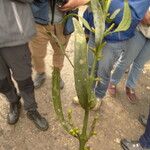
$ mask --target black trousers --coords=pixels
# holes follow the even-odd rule
[[[37,108],[37,104],[35,100],[34,89],[33,81],[32,80],[31,76],[32,72],[31,65],[31,58],[29,49],[28,44],[23,44],[25,45],[16,46],[12,47],[0,48],[0,93],[4,94],[7,98],[10,103],[13,103],[18,101],[18,96],[13,82],[11,77],[15,78],[14,79],[17,83],[19,91],[24,101],[24,106],[25,110],[34,110]]]

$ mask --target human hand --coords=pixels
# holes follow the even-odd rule
[[[84,5],[90,1],[91,0],[69,0],[66,4],[61,7],[60,8],[61,11],[66,11],[74,9],[77,7],[82,6],[80,5]]]

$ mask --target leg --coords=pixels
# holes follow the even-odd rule
[[[97,98],[98,97],[103,98],[105,96],[107,88],[108,88],[108,85],[110,80],[111,72],[115,63],[122,51],[123,50],[122,47],[124,44],[124,42],[119,42],[117,43],[108,43],[104,48],[102,52],[102,56],[103,56],[102,60],[99,61],[98,66],[97,76],[100,77],[101,81],[98,84],[95,90]]]
[[[38,108],[37,107],[37,105],[35,101],[34,94],[34,90],[33,83],[31,77],[31,62],[29,49],[27,44],[23,45],[14,47],[7,48],[3,48],[2,52],[1,50],[2,55],[10,69],[12,70],[13,76],[17,83],[18,83],[18,88],[19,86],[20,93],[24,100],[24,104],[25,110],[34,109]]]
[[[50,42],[52,47],[54,51],[53,58],[53,66],[59,68],[61,70],[62,70],[64,62],[64,55],[65,51],[64,54],[56,41],[53,37],[54,36],[49,36]],[[51,25],[46,28],[47,31],[49,31],[57,37],[59,41],[62,45],[64,48],[65,49],[68,43],[69,39],[70,36],[68,35],[69,36],[65,36],[63,35],[64,25],[62,24],[57,24],[55,25],[51,26],[53,25]],[[64,82],[61,77],[60,84],[60,89],[63,89],[64,85]]]
[[[126,85],[128,87],[132,89],[134,89],[136,85],[136,83],[138,79],[140,73],[143,68],[145,63],[149,60],[150,60],[150,49],[149,51],[150,45],[150,40],[147,40],[143,48],[138,55],[134,61],[129,73],[128,79]]]
[[[149,150],[150,148],[150,110],[149,113],[147,124],[146,127],[144,134],[140,137],[139,141],[133,141],[125,139],[122,139],[121,141],[121,145],[123,148],[124,150],[128,149],[126,150]]]
[[[134,91],[138,78],[140,73],[143,68],[145,63],[150,59],[150,53],[149,49],[150,45],[150,41],[148,40],[147,39],[143,48],[138,55],[134,61],[130,70],[126,84],[126,92],[127,96],[131,103],[135,103],[137,100],[136,94],[135,93],[135,89]]]
[[[36,89],[42,86],[45,81],[46,77],[45,70],[45,64],[44,60],[46,55],[47,49],[47,44],[49,40],[48,34],[47,34],[45,29],[43,25],[36,24],[37,34],[29,44],[32,57],[32,61],[35,72],[36,70],[36,75],[34,81],[34,86]]]
[[[50,42],[54,51],[53,58],[53,66],[54,66],[60,69],[61,70],[63,66],[64,60],[64,55],[58,44],[52,36],[49,36],[50,40]],[[62,45],[64,48],[65,49],[68,43],[69,39],[70,36],[64,36],[63,33],[64,25],[62,24],[55,24],[57,25],[50,26],[46,29],[49,31],[57,37],[59,41]]]
[[[46,55],[47,49],[47,44],[49,40],[48,34],[46,32],[46,30],[45,30],[43,25],[36,24],[36,26],[37,34],[29,44],[30,49],[31,53],[33,66],[36,72],[41,73],[45,72],[45,64],[44,59]]]
[[[117,61],[115,69],[111,77],[111,81],[110,82],[115,85],[116,85],[120,82],[121,78],[128,67],[132,64],[134,60],[137,56],[143,47],[145,43],[145,38],[141,33],[137,32],[136,32],[134,37],[130,39],[127,43],[127,50],[124,51],[118,61]]]
[[[10,103],[14,103],[17,102],[19,97],[18,96],[16,90],[16,88],[15,88],[13,83],[11,79],[11,74],[8,67],[5,63],[2,57],[0,55],[0,71],[1,69],[0,74],[0,92],[5,95]]]
[[[0,58],[0,71],[1,69],[0,76],[0,92],[6,96],[8,101],[9,101],[10,105],[9,105],[10,107],[9,112],[7,116],[7,122],[10,124],[14,124],[18,121],[20,113],[20,108],[21,104],[19,100],[20,98],[21,97],[17,95],[16,88],[15,88],[13,83],[11,79],[11,75],[8,67],[5,63],[5,62],[1,55]]]
[[[33,83],[31,77],[31,61],[30,54],[28,46],[28,44],[24,44],[26,45],[14,46],[16,47],[3,48],[3,50],[1,52],[2,55],[11,70],[12,70],[13,76],[17,83],[20,91],[21,96],[23,97],[24,103],[24,109],[28,111],[27,113],[30,119],[32,119],[36,126],[42,130],[46,130],[48,128],[48,124],[46,120],[42,117],[40,115],[37,110],[37,104],[35,100],[34,89]]]
[[[133,141],[125,139],[122,139],[121,142],[121,146],[122,146],[124,150],[149,150],[150,148],[150,112],[149,115],[147,124],[144,134],[140,137],[139,141]]]
[[[140,139],[140,144],[143,146],[141,147],[150,148],[150,112],[149,115],[147,123],[146,129],[143,135],[142,135]]]

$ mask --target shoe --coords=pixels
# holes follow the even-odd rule
[[[37,89],[41,87],[44,83],[46,79],[46,74],[44,73],[37,73],[33,82],[34,82],[34,86],[36,90]],[[60,89],[63,89],[64,87],[64,80],[63,82],[62,78],[60,78]]]
[[[128,74],[130,70],[128,69],[126,69],[125,74]]]
[[[37,89],[41,87],[44,83],[46,79],[46,75],[43,71],[43,73],[36,73],[36,74],[35,78],[33,82],[34,82],[34,86],[36,90]]]
[[[139,115],[139,118],[138,119],[141,124],[145,127],[146,127],[147,123],[147,118],[143,115]]]
[[[35,111],[28,111],[27,113],[27,117],[34,122],[35,126],[39,129],[43,131],[46,131],[49,127],[47,120],[43,117],[41,116],[37,110],[33,110]]]
[[[12,103],[10,103],[9,114],[8,112],[7,119],[7,123],[11,125],[15,124],[15,122],[16,124],[19,119],[20,113],[21,104],[20,99],[22,97],[19,97],[18,100],[18,102]]]
[[[63,80],[62,79],[61,77],[60,79],[60,89],[62,90],[63,89],[65,84]]]
[[[108,89],[108,93],[109,93],[111,97],[116,97],[116,93],[117,93],[116,89],[116,85],[115,85],[111,83],[109,83]]]
[[[150,149],[144,148],[142,148],[142,147],[139,142],[140,141],[131,141],[124,139],[122,140],[121,141],[121,145],[124,150],[150,150]]]
[[[100,98],[96,98],[96,101],[97,99],[95,106],[91,109],[94,111],[98,111],[99,110],[102,103],[102,100]],[[76,105],[80,105],[78,97],[77,96],[73,98],[73,103]]]
[[[129,87],[126,87],[126,94],[128,98],[128,99],[130,102],[130,103],[134,104],[138,102],[138,100],[136,95],[134,89],[130,89]]]
[[[73,98],[73,102],[75,105],[79,105],[79,100],[77,96],[76,96],[74,97]]]
[[[95,104],[94,108],[91,109],[94,111],[99,111],[102,104],[102,99],[98,98],[96,98],[96,106]]]

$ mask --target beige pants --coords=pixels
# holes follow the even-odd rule
[[[64,58],[63,52],[61,50],[57,43],[53,37],[47,34],[47,31],[49,31],[55,35],[59,40],[62,45],[66,48],[70,36],[64,36],[63,33],[63,28],[64,28],[63,24],[51,25],[44,25],[36,24],[37,34],[29,44],[32,56],[32,60],[34,69],[39,73],[45,72],[45,64],[44,59],[46,55],[47,49],[47,45],[49,41],[54,51],[53,58],[53,66],[57,67],[61,70],[63,66]]]

